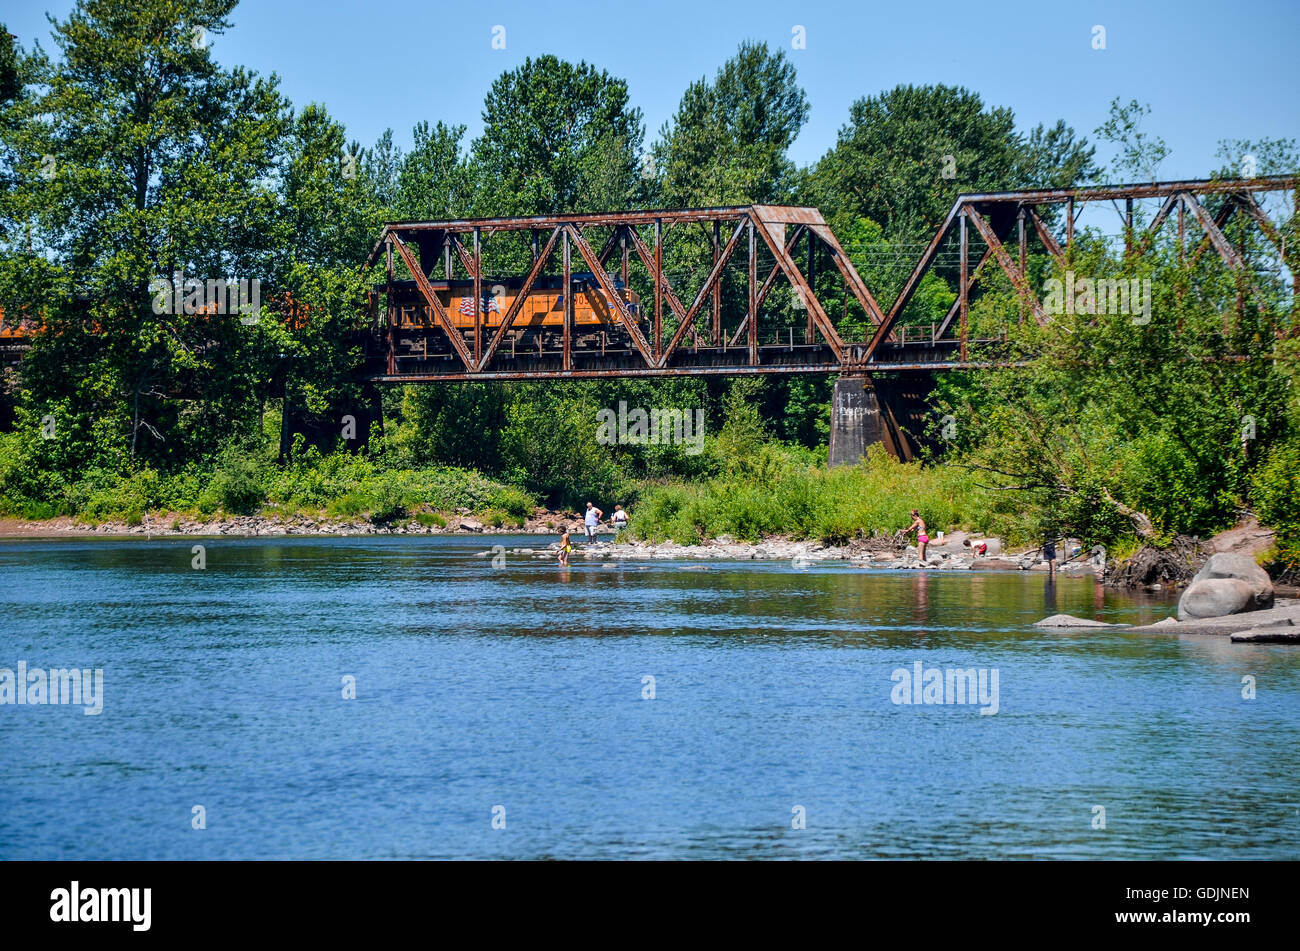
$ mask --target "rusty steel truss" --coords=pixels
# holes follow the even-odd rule
[[[1254,275],[1223,229],[1234,215],[1243,214],[1278,250],[1295,280],[1295,299],[1300,302],[1300,258],[1260,206],[1255,193],[1300,189],[1300,177],[1276,176],[972,194],[959,196],[887,310],[880,306],[817,208],[767,205],[386,224],[365,266],[384,260],[387,279],[371,293],[364,378],[371,382],[482,381],[717,374],[834,372],[851,374],[986,367],[1000,363],[987,346],[973,362],[967,349],[977,342],[969,336],[969,305],[986,264],[994,262],[1021,298],[1021,310],[1043,323],[1050,319],[1030,284],[1027,265],[1030,240],[1064,270],[1071,263],[1079,214],[1088,203],[1121,201],[1126,257],[1141,257],[1167,221],[1176,214],[1180,250],[1192,225],[1197,233],[1193,261],[1211,247],[1238,276],[1244,295]],[[580,343],[573,322],[573,293],[565,292],[557,347],[519,346],[523,332],[516,324],[525,300],[557,256],[563,288],[572,289],[575,250],[611,313],[611,331]],[[494,328],[484,313],[483,243],[500,234],[528,238],[531,262]],[[901,316],[955,231],[958,239],[957,297],[943,321],[923,328],[900,323]],[[672,229],[702,227],[711,251],[711,270],[694,292],[679,294],[665,266],[665,235]],[[872,324],[865,340],[846,340],[814,289],[814,276],[827,259],[844,287]],[[433,288],[439,263],[450,281],[458,264],[473,288],[473,322],[459,327]],[[806,313],[806,327],[764,324],[764,304],[783,278]],[[744,255],[743,313],[734,329],[722,326],[724,274]],[[624,301],[631,255],[643,266],[652,290],[649,313]],[[1134,201],[1160,198],[1161,205],[1145,229],[1135,226]],[[420,310],[427,319],[416,329],[398,320],[403,311]],[[972,231],[985,250],[972,268],[970,250]],[[620,253],[621,281],[607,269],[615,252]],[[1055,208],[1063,236],[1052,229],[1046,208]],[[1212,195],[1222,199],[1213,215],[1202,201]],[[607,232],[603,241],[590,239],[593,231]],[[412,280],[398,278],[398,261]]]

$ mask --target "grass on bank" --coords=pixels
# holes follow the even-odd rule
[[[771,534],[842,544],[856,537],[895,532],[911,523],[910,509],[918,509],[932,531],[965,528],[980,532],[988,526],[983,500],[967,471],[951,467],[903,463],[889,457],[882,447],[873,446],[859,465],[829,469],[807,454],[769,443],[728,472],[694,485],[673,483],[645,486],[632,522],[633,536],[655,542],[670,539],[680,544],[694,544],[726,534],[743,541],[756,541]]]

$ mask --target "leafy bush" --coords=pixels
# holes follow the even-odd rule
[[[252,457],[236,452],[230,452],[222,456],[207,486],[199,496],[198,507],[201,512],[208,513],[218,509],[235,514],[247,515],[256,512],[267,496],[262,484],[263,474],[261,465]]]
[[[157,506],[160,497],[161,481],[156,470],[146,469],[133,474],[118,477],[111,474],[96,471],[79,485],[75,496],[88,491],[79,507],[81,515],[96,521],[102,521],[119,518],[132,525],[140,524],[146,511]]]
[[[1256,513],[1261,522],[1273,528],[1278,536],[1273,557],[1283,570],[1293,571],[1300,567],[1300,438],[1294,437],[1287,442],[1277,446],[1252,476],[1252,495]]]
[[[483,522],[494,528],[518,528],[524,524],[524,519],[499,509],[491,508],[482,513]]]
[[[406,513],[406,507],[401,487],[393,481],[384,480],[373,483],[367,496],[369,515],[372,522],[383,523],[393,521]]]
[[[491,504],[495,509],[499,509],[506,515],[521,524],[532,513],[534,506],[534,501],[532,497],[522,490],[512,486],[503,486],[493,490],[490,497]]]

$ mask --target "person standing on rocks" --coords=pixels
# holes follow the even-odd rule
[[[926,551],[929,541],[926,525],[918,510],[913,509],[910,513],[914,520],[905,530],[905,534],[910,534],[913,529],[917,530],[918,552],[919,559],[922,567],[926,566]]]
[[[588,543],[594,543],[596,540],[597,529],[600,521],[603,516],[603,511],[596,507],[589,500],[586,504],[586,511],[584,520],[586,536]]]
[[[628,526],[628,515],[621,505],[616,504],[615,509],[611,517],[611,522],[615,530],[616,536]]]

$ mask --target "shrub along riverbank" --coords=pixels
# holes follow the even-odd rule
[[[123,474],[91,469],[70,483],[42,471],[43,485],[32,485],[17,459],[0,454],[0,515],[37,520],[71,515],[83,521],[140,524],[147,513],[164,513],[207,518],[239,515],[294,516],[299,514],[350,520],[362,515],[377,523],[411,518],[424,525],[446,526],[448,513],[469,511],[490,527],[520,527],[533,511],[536,502],[529,492],[470,470],[451,466],[405,467],[380,453],[367,455],[338,452],[323,455],[311,447],[279,467],[273,449],[258,451],[226,450],[205,470],[193,465],[169,476],[147,467]]]
[[[170,475],[145,466],[120,473],[90,467],[71,480],[29,457],[44,447],[15,433],[0,435],[0,516],[36,521],[70,516],[84,523],[140,525],[146,516],[210,520],[249,515],[286,519],[300,516],[354,523],[362,517],[377,525],[409,523],[441,528],[468,513],[490,528],[521,528],[541,503],[580,509],[586,495],[609,514],[617,502],[632,512],[630,538],[657,543],[669,539],[685,546],[727,535],[746,543],[776,536],[841,545],[858,538],[892,534],[909,525],[913,507],[921,512],[931,532],[959,530],[1002,537],[1013,545],[1036,546],[1059,509],[1050,503],[1018,506],[960,458],[941,463],[899,462],[874,446],[859,465],[828,469],[823,451],[811,450],[770,437],[750,406],[732,402],[718,431],[705,440],[703,453],[692,463],[698,475],[640,478],[615,466],[596,486],[577,481],[559,498],[541,488],[464,467],[420,464],[405,447],[411,435],[399,422],[387,437],[373,438],[367,453],[322,452],[298,443],[283,466],[278,461],[277,419],[269,413],[260,439],[251,445],[228,445],[203,468],[193,463]],[[1278,545],[1263,558],[1280,575],[1295,561],[1300,545],[1299,485],[1300,447],[1282,447],[1255,471],[1253,501],[1261,521],[1277,529]],[[1106,544],[1114,558],[1125,558],[1144,543],[1132,531],[1119,531],[1084,540]],[[1156,546],[1174,540],[1156,533]],[[1212,525],[1207,535],[1231,524]]]
[[[982,497],[968,472],[954,467],[899,463],[875,446],[858,466],[829,469],[811,454],[768,443],[723,473],[695,485],[677,482],[644,486],[632,526],[633,536],[654,542],[670,539],[680,544],[694,544],[726,534],[747,542],[774,535],[839,544],[874,533],[893,533],[911,524],[910,509],[918,509],[933,530],[961,528],[985,532],[991,525]]]

